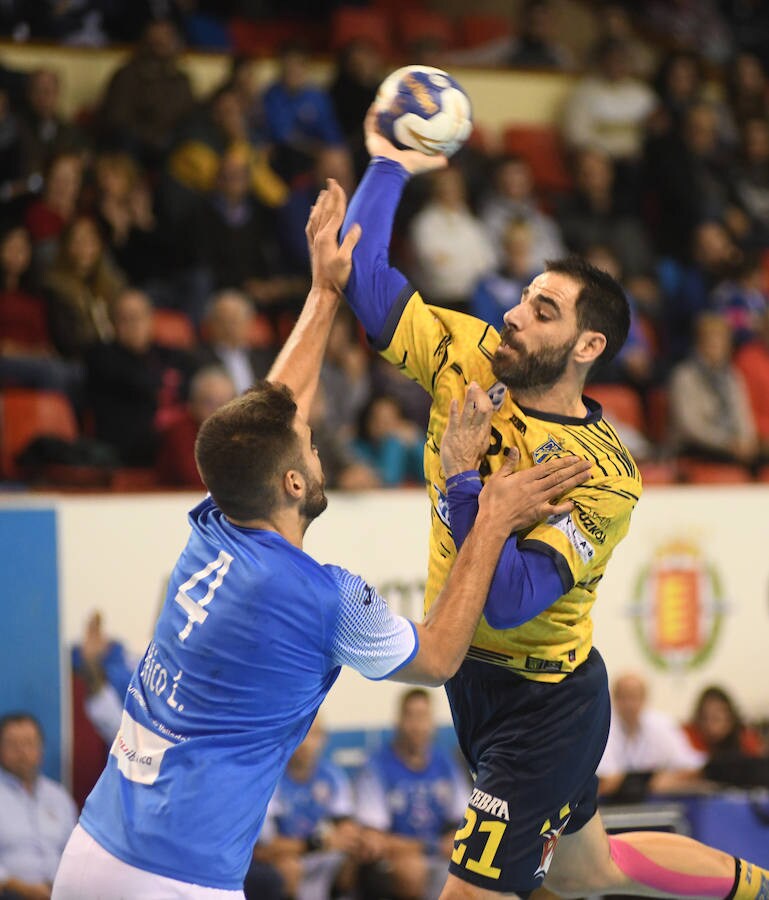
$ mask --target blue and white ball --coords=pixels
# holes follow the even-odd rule
[[[469,137],[472,130],[472,108],[468,97],[456,80],[443,70],[428,66],[412,65],[395,70],[380,85],[375,102],[378,130],[399,149],[413,149],[428,155],[444,154],[451,157]]]

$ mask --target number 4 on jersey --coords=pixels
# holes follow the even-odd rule
[[[187,623],[178,636],[183,642],[190,634],[195,623],[202,624],[208,616],[206,608],[213,598],[216,591],[221,585],[233,559],[228,553],[221,551],[216,559],[194,574],[184,583],[179,588],[175,597],[175,602],[179,603],[188,615]],[[187,592],[192,590],[199,582],[203,581],[216,572],[216,576],[209,583],[207,593],[199,600],[194,600]]]

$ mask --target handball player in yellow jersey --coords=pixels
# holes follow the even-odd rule
[[[592,364],[613,358],[626,338],[630,316],[622,288],[608,275],[578,258],[554,261],[525,288],[520,303],[507,311],[501,335],[485,323],[455,311],[429,306],[388,259],[393,219],[405,184],[412,175],[446,165],[446,159],[398,149],[379,134],[369,114],[365,133],[372,161],[349,207],[342,234],[356,222],[363,227],[345,294],[377,350],[433,395],[425,452],[425,479],[433,508],[426,608],[434,601],[473,522],[482,481],[498,469],[514,447],[523,467],[537,466],[554,457],[575,454],[593,463],[591,480],[569,492],[572,512],[555,514],[508,539],[465,662],[446,686],[458,739],[475,778],[464,822],[457,833],[444,898],[489,898],[503,894],[525,897],[541,886],[566,897],[600,893],[769,900],[769,872],[682,836],[648,832],[607,836],[597,809],[595,771],[605,747],[611,713],[605,666],[592,641],[591,607],[612,550],[627,532],[633,508],[641,495],[641,481],[634,461],[597,404],[581,393]],[[490,416],[491,442],[479,447],[479,429],[463,428],[456,409],[470,400]]]

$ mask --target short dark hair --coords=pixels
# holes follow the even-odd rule
[[[610,362],[622,347],[628,335],[630,324],[630,311],[627,298],[622,287],[612,276],[578,256],[570,256],[563,259],[545,261],[545,270],[570,277],[581,286],[576,305],[577,324],[579,329],[599,332],[606,337],[606,345],[599,358],[603,364]]]
[[[416,687],[406,691],[400,698],[400,713],[402,714],[410,703],[415,700],[423,700],[429,704],[431,699],[429,692],[425,689],[421,687]]]
[[[292,392],[287,386],[262,380],[257,382],[247,391],[214,412],[201,426],[195,443],[195,459],[201,478],[217,505],[227,517],[240,521],[267,518],[278,502],[278,477],[290,468],[302,466],[299,439],[293,427],[297,408]]]
[[[0,719],[0,741],[2,740],[6,728],[11,725],[26,722],[32,723],[35,727],[41,740],[44,741],[44,735],[42,727],[38,719],[31,713],[24,711],[14,711],[3,715]]]

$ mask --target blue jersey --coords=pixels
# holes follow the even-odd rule
[[[344,770],[327,760],[320,760],[308,781],[297,781],[287,770],[281,779],[268,808],[267,819],[274,834],[289,837],[306,839],[325,821],[353,816],[354,804],[351,784]],[[265,824],[264,838],[268,828]]]
[[[80,823],[111,854],[143,870],[199,885],[240,890],[269,800],[292,753],[304,737],[342,664],[349,664],[369,678],[382,679],[412,659],[419,646],[411,622],[390,612],[383,600],[362,579],[334,566],[322,566],[275,532],[234,527],[209,497],[189,514],[193,532],[174,569],[154,635],[129,684],[122,720],[104,772],[85,804]]]
[[[461,822],[467,802],[468,786],[457,765],[451,757],[436,745],[431,749],[427,766],[422,770],[416,771],[406,766],[396,753],[393,746],[386,746],[370,759],[357,780],[357,819],[365,826],[419,839],[431,845],[448,830],[455,829]]]

